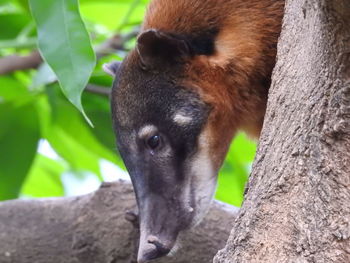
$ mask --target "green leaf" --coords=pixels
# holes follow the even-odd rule
[[[50,66],[55,73],[58,79],[63,92],[66,96],[83,114],[87,118],[84,112],[81,102],[81,95],[87,84],[90,76],[95,66],[95,55],[91,45],[90,39],[83,22],[80,16],[78,2],[77,0],[30,0],[31,10],[37,26],[39,47],[44,59]]]
[[[16,38],[19,33],[21,32],[22,28],[26,26],[29,22],[31,18],[27,15],[23,14],[2,14],[4,15],[0,15],[0,26],[1,30],[0,39],[2,40],[7,39],[12,39]]]
[[[28,91],[24,85],[22,85],[17,81],[11,77],[7,76],[5,77],[0,77],[0,102],[3,101],[9,102],[10,101],[16,102],[17,105],[28,101],[32,96]]]
[[[47,135],[47,139],[54,150],[71,165],[74,170],[79,171],[89,171],[95,174],[100,176],[99,161],[99,156],[92,151],[88,149],[89,145],[84,145],[78,140],[75,139],[78,137],[74,137],[78,134],[72,134],[68,133],[61,127],[55,125],[52,127],[51,134]]]
[[[39,67],[35,75],[32,80],[31,89],[34,90],[39,90],[40,88],[45,86],[45,85],[53,83],[57,81],[57,78],[55,74],[52,70],[47,63],[42,63]]]
[[[61,181],[61,175],[65,172],[66,168],[62,162],[54,160],[42,155],[37,154],[33,165],[28,176],[27,177],[21,191],[21,194],[27,197],[31,197],[42,198],[42,197],[63,196],[64,194],[64,190],[63,185]]]
[[[113,0],[107,1],[89,0],[81,1],[81,9],[83,17],[90,21],[104,26],[111,30],[120,29],[127,24],[140,24],[142,21],[146,7],[145,1],[134,1],[136,0],[128,1],[115,1]]]
[[[29,5],[28,0],[17,0],[17,2],[25,11],[29,12]]]
[[[109,149],[98,140],[92,131],[93,129],[89,127],[79,113],[68,101],[64,99],[59,89],[56,86],[58,85],[51,85],[47,90],[49,97],[49,102],[40,101],[41,115],[41,123],[47,123],[42,128],[43,136],[48,140],[50,144],[57,153],[70,164],[71,168],[76,171],[90,171],[97,175],[100,175],[100,170],[99,163],[101,159],[105,159],[114,163],[120,163],[120,161],[115,153],[110,149]],[[108,106],[107,110],[109,111],[109,103],[107,102]],[[46,114],[42,114],[45,110]]]
[[[34,106],[30,104],[20,107],[16,107],[9,103],[0,104],[0,122],[1,126],[0,133],[0,200],[14,199],[18,197],[23,182],[31,166],[36,153],[38,143],[40,136],[36,111]]]
[[[113,131],[112,124],[111,114],[110,109],[110,103],[108,99],[104,97],[89,93],[85,93],[83,96],[83,101],[86,108],[87,113],[91,118],[96,127],[88,129],[95,135],[95,138],[99,140],[99,143],[102,143],[107,150],[113,154],[113,158],[104,158],[118,165],[122,169],[126,170],[123,162],[116,149],[115,135]]]
[[[20,13],[22,11],[20,7],[16,1],[15,2],[7,0],[0,0],[0,14],[7,14]]]

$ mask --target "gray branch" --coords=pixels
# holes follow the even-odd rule
[[[134,258],[138,236],[138,229],[125,219],[127,210],[132,211],[135,207],[134,194],[130,184],[122,181],[113,183],[105,183],[95,192],[88,195],[77,197],[34,200],[17,200],[0,203],[0,263],[7,263],[107,263],[129,263],[136,262]],[[180,247],[173,257],[162,259],[156,262],[178,263],[182,262],[201,263],[211,262],[217,251],[224,246],[233,224],[234,218],[238,209],[218,202],[214,202],[207,216],[200,225],[179,238]]]
[[[85,89],[85,91],[103,96],[109,97],[111,93],[111,90],[112,89],[101,86],[90,84],[88,84]]]
[[[34,69],[38,68],[43,61],[41,56],[38,51],[34,51],[28,55],[24,56],[15,55],[11,55],[0,58],[0,76],[11,73],[18,70],[23,70]],[[138,27],[129,33],[124,35],[117,34],[108,39],[104,42],[98,46],[97,46],[95,51],[98,59],[104,56],[111,54],[116,51],[126,51],[125,44],[139,33],[139,29]]]
[[[12,55],[1,58],[0,59],[0,75],[3,75],[11,73],[15,71],[20,70],[32,69],[36,68],[42,63],[42,59],[38,51],[33,51],[33,52],[26,56]]]

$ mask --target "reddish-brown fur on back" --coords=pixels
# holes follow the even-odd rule
[[[259,136],[263,121],[266,106],[268,89],[270,84],[270,77],[275,61],[277,41],[280,31],[284,5],[284,0],[153,0],[150,5],[143,26],[144,30],[152,28],[171,33],[178,34],[194,35],[206,30],[219,29],[215,41],[215,51],[211,56],[203,55],[194,57],[191,62],[187,64],[186,69],[188,76],[185,81],[187,86],[192,88],[199,92],[202,98],[213,107],[213,111],[208,122],[206,129],[209,129],[211,150],[218,166],[220,166],[232,136],[236,130],[242,129],[254,136]]]

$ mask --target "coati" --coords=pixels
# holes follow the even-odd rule
[[[271,75],[275,62],[277,43],[280,32],[284,6],[284,0],[152,0],[149,5],[135,48],[129,53],[122,63],[114,62],[104,66],[105,70],[115,77],[111,98],[112,116],[117,139],[117,145],[132,180],[139,209],[140,221],[140,243],[138,255],[138,263],[145,262],[168,254],[175,245],[179,232],[197,224],[206,212],[215,191],[218,171],[223,162],[232,138],[238,130],[242,130],[253,136],[258,137],[262,127]]]

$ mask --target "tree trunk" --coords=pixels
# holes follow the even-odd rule
[[[214,259],[215,263],[242,262],[350,262],[350,0],[288,0],[278,51],[278,60],[274,71],[267,112],[257,155],[247,189],[244,204],[237,218],[227,245]]]
[[[61,198],[38,200],[17,200],[0,203],[0,263],[131,263],[135,262],[136,242],[139,237],[137,228],[125,219],[125,211],[135,209],[134,194],[131,185],[127,183],[106,183],[97,191],[88,195],[70,198]],[[180,246],[179,251],[173,257],[160,259],[157,263],[188,263],[190,258],[192,263],[199,263],[210,262],[219,249],[224,246],[233,224],[232,220],[237,210],[231,206],[216,201],[212,206],[208,215],[198,227],[180,237]]]

